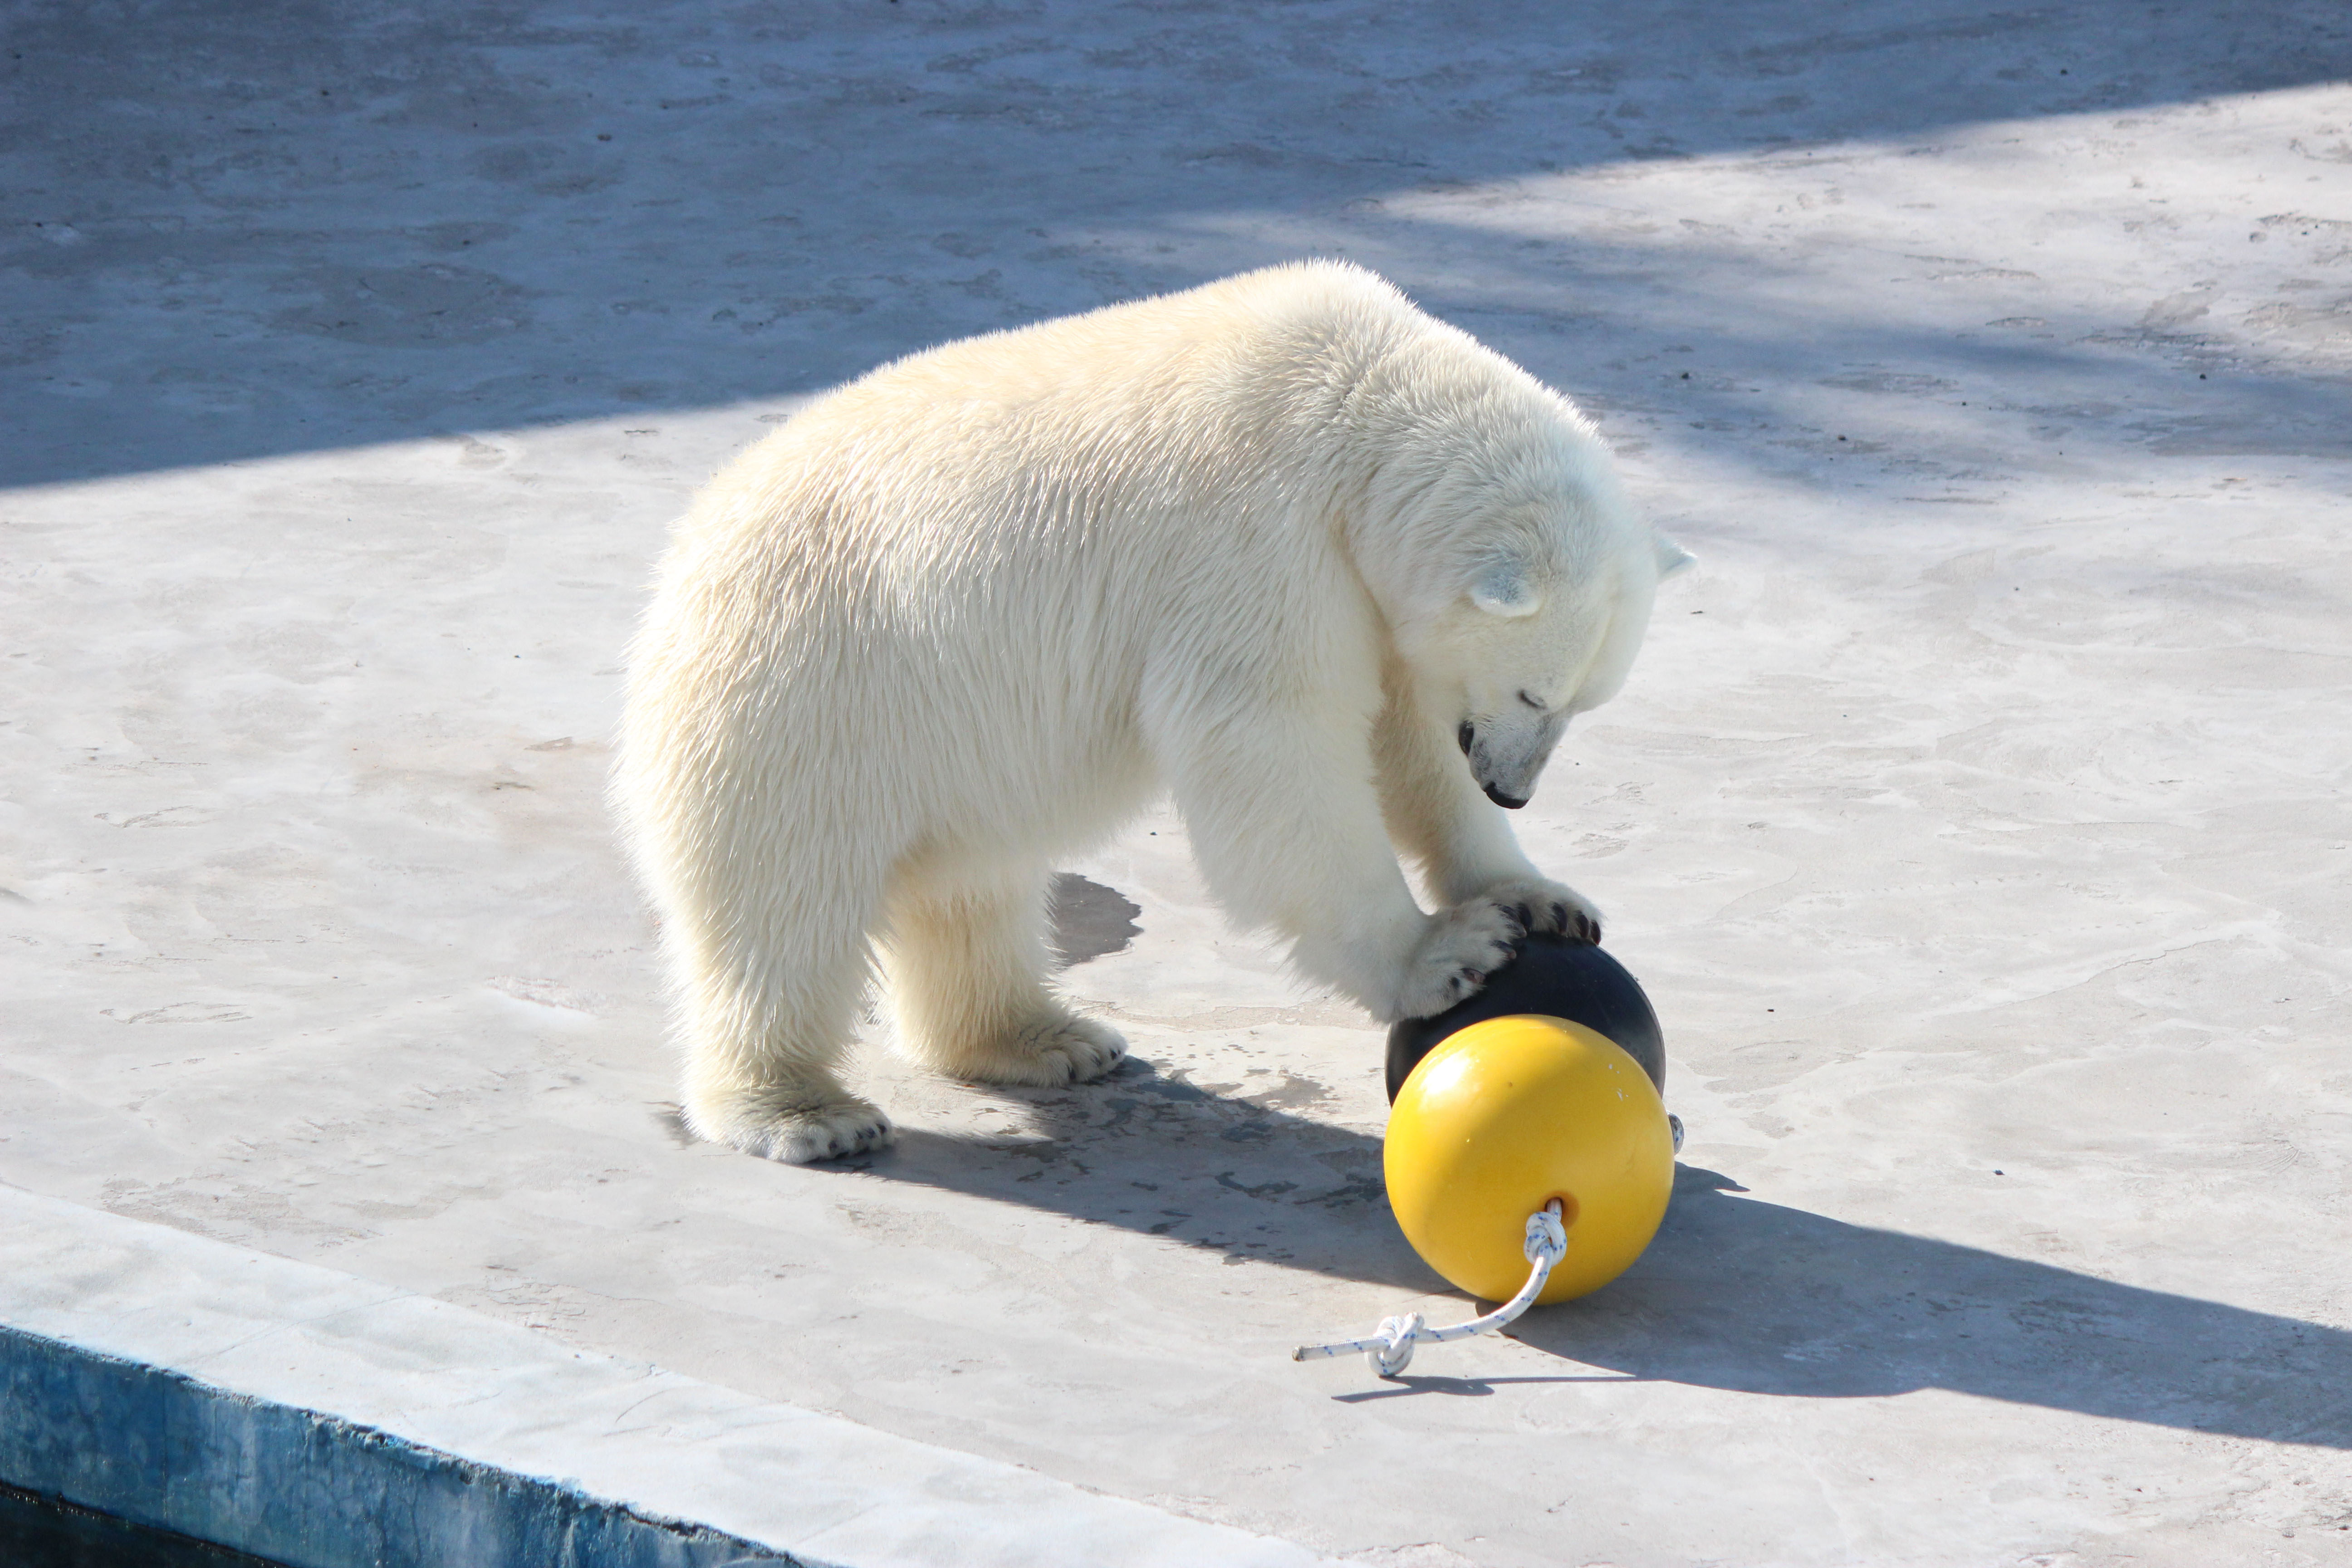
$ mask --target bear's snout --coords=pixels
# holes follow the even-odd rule
[[[1528,805],[1538,776],[1570,721],[1568,711],[1546,710],[1540,720],[1526,723],[1527,716],[1510,710],[1499,715],[1474,715],[1462,721],[1455,733],[1473,778],[1489,801],[1504,809],[1516,811]]]
[[[1479,736],[1475,720],[1465,720],[1459,725],[1456,734],[1457,743],[1470,763],[1473,775],[1488,799],[1504,809],[1517,810],[1528,804],[1528,796],[1516,796],[1504,793],[1486,775],[1492,764],[1492,757],[1480,755]]]

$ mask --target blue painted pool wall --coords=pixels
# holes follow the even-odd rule
[[[0,1479],[22,1488],[302,1568],[698,1568],[798,1561],[716,1531],[648,1519],[553,1482],[513,1475],[320,1414],[247,1397],[163,1368],[137,1364],[0,1325]]]

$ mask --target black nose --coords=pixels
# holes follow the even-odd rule
[[[1472,723],[1465,721],[1460,726],[1457,731],[1457,743],[1465,756],[1470,753],[1475,741],[1475,730]]]

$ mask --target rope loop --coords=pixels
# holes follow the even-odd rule
[[[1379,1343],[1366,1350],[1367,1363],[1375,1374],[1382,1378],[1396,1378],[1406,1369],[1412,1360],[1415,1342],[1425,1328],[1424,1318],[1417,1311],[1384,1318],[1378,1331]]]
[[[1539,1265],[1546,1275],[1565,1258],[1567,1244],[1560,1200],[1554,1198],[1528,1217],[1523,1247],[1523,1254],[1531,1264]]]

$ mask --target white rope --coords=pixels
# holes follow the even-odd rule
[[[1430,1329],[1418,1311],[1385,1318],[1373,1337],[1297,1347],[1292,1359],[1299,1362],[1363,1352],[1370,1369],[1381,1378],[1396,1378],[1410,1365],[1416,1342],[1437,1342],[1465,1338],[1507,1325],[1522,1315],[1539,1295],[1552,1269],[1564,1258],[1567,1247],[1560,1201],[1555,1197],[1528,1219],[1523,1252],[1532,1266],[1528,1279],[1511,1300],[1485,1316],[1444,1328]]]

